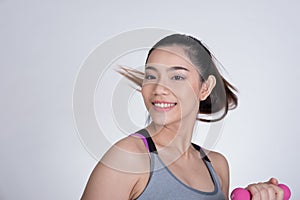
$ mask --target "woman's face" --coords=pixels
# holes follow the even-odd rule
[[[164,47],[160,49],[155,49],[148,58],[145,68],[145,75],[142,87],[142,95],[147,109],[154,123],[158,125],[165,125],[180,122],[185,119],[190,120],[195,120],[199,107],[201,89],[201,85],[198,71],[197,70],[185,54],[182,48],[175,46],[170,46],[168,47]]]

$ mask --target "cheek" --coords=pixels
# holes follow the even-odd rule
[[[200,93],[199,84],[198,82],[196,83],[189,83],[178,85],[174,91],[176,91],[176,96],[180,97],[181,99],[185,99],[185,101],[199,101],[199,95]]]
[[[193,86],[192,86],[195,97],[196,98],[200,101],[201,88],[200,90],[201,86],[201,85],[198,81],[197,83],[194,83]]]
[[[144,100],[144,102],[147,96],[147,91],[143,86],[141,89],[141,93]]]
[[[151,93],[153,88],[152,89],[152,84],[144,84],[143,86],[142,84],[141,91],[141,92],[143,96],[147,96]]]
[[[145,85],[147,86],[142,86],[141,91],[142,96],[145,104],[147,108],[148,108],[150,101],[149,103],[149,98],[150,98],[152,91],[152,87],[151,89],[150,85]]]

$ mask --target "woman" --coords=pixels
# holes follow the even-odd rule
[[[151,117],[151,122],[147,127],[119,141],[108,151],[97,165],[91,175],[86,188],[81,199],[221,199],[228,199],[229,193],[229,169],[226,159],[219,153],[205,150],[196,145],[191,143],[195,121],[199,120],[208,122],[217,121],[225,117],[229,109],[234,109],[237,105],[237,98],[235,94],[236,89],[221,76],[216,67],[213,57],[207,48],[198,40],[190,36],[179,34],[173,34],[162,39],[149,51],[145,67],[145,73],[123,68],[122,74],[142,87],[141,91],[145,105]],[[247,189],[252,193],[253,199],[283,199],[283,192],[277,185],[277,179],[270,179],[269,182],[249,185]],[[203,115],[209,116],[203,119]],[[141,79],[139,75],[144,75]]]

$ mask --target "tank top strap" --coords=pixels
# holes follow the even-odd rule
[[[149,133],[146,129],[142,129],[138,131],[134,134],[131,135],[137,135],[142,138],[142,141],[143,139],[145,145],[150,153],[154,153],[157,154],[157,150],[155,145]]]
[[[191,144],[193,145],[195,149],[199,151],[201,156],[205,163],[210,173],[215,185],[219,191],[222,191],[222,187],[217,174],[213,167],[211,162],[207,155],[201,147],[193,143]]]
[[[143,192],[136,198],[140,200],[157,199],[194,199],[192,200],[200,199],[211,200],[216,199],[225,200],[225,197],[222,191],[221,185],[217,175],[213,168],[212,164],[207,155],[201,147],[193,143],[192,144],[194,148],[198,151],[203,161],[207,167],[212,179],[214,183],[215,188],[213,192],[204,192],[191,188],[183,183],[179,180],[170,172],[168,168],[159,157],[156,147],[149,133],[146,129],[142,129],[131,135],[136,135],[142,139],[150,154],[150,176],[147,184]]]
[[[158,154],[157,151],[156,147],[149,133],[146,129],[142,129],[131,135],[136,135],[140,137],[143,141],[149,152],[152,153]],[[200,146],[194,143],[192,143],[193,147],[198,151],[199,151],[202,158],[204,160],[208,162],[210,162],[209,158]]]
[[[198,151],[199,151],[202,158],[204,160],[208,162],[212,162],[210,160],[202,148],[198,145],[194,143],[192,143],[192,146]]]

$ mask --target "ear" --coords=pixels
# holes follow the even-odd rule
[[[215,86],[216,84],[216,78],[212,75],[210,75],[206,81],[202,83],[199,97],[200,99],[200,101],[202,101],[206,99],[208,97]]]

